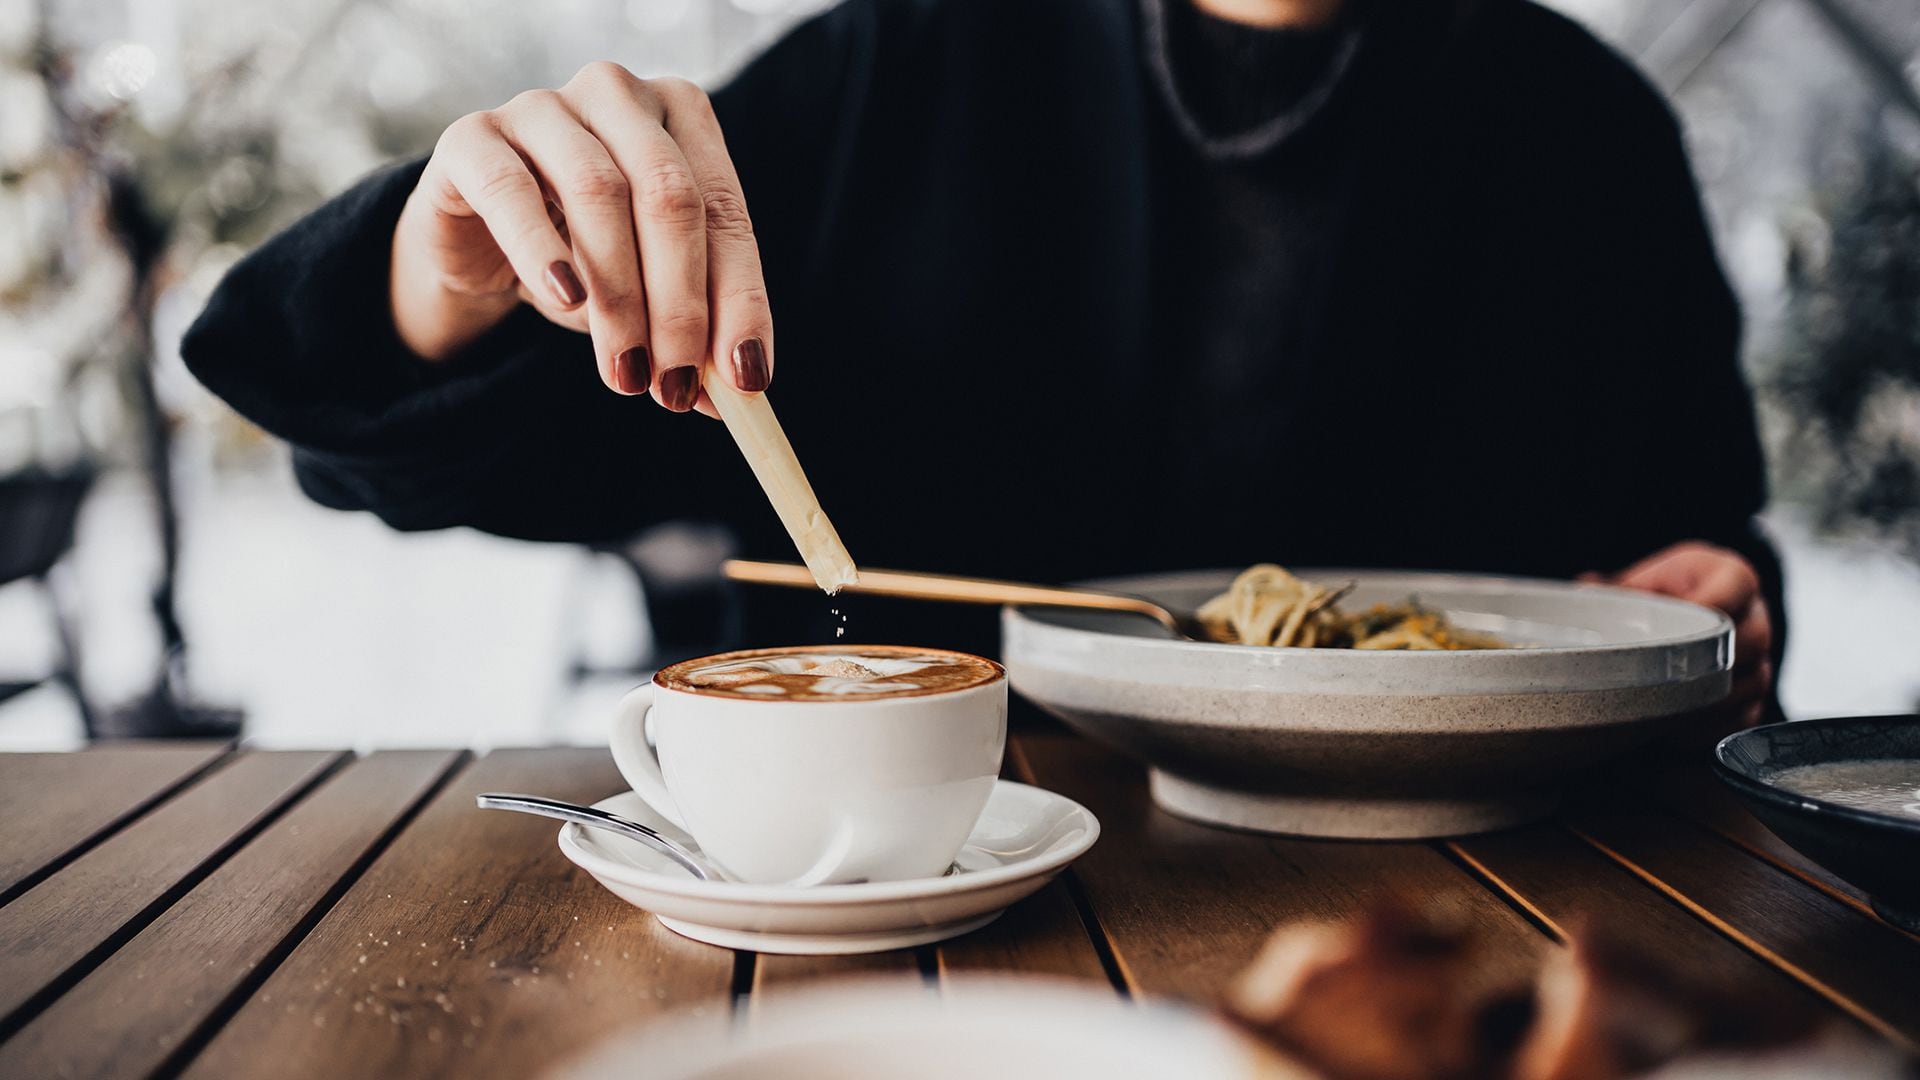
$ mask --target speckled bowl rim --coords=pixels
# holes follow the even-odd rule
[[[1908,714],[1838,717],[1779,722],[1747,729],[1725,737],[1716,744],[1713,755],[1713,766],[1716,776],[1739,794],[1799,817],[1827,823],[1837,821],[1920,839],[1920,820],[1894,816],[1787,791],[1743,771],[1731,761],[1732,749],[1742,740],[1763,739],[1789,727],[1803,730],[1807,727],[1839,728],[1856,724],[1897,722],[1920,727],[1920,716]]]
[[[1734,626],[1726,614],[1691,602],[1614,586],[1527,577],[1409,570],[1313,567],[1295,571],[1314,580],[1427,580],[1435,590],[1485,589],[1539,593],[1601,593],[1700,621],[1697,630],[1644,639],[1588,645],[1552,645],[1509,650],[1417,651],[1371,651],[1252,646],[1146,637],[1072,626],[1045,618],[1035,608],[1003,607],[1003,658],[1019,690],[1021,667],[1111,681],[1233,690],[1222,682],[1240,674],[1250,681],[1239,688],[1250,692],[1386,696],[1529,694],[1656,687],[1694,680],[1731,669]],[[1152,597],[1157,589],[1192,588],[1209,579],[1232,578],[1234,570],[1217,568],[1101,579],[1080,583],[1083,587]],[[1070,647],[1075,653],[1105,652],[1102,663],[1063,668],[1031,654],[1033,644]],[[1125,656],[1157,668],[1181,668],[1183,677],[1155,677],[1126,663]],[[1259,674],[1274,675],[1284,667],[1287,686],[1260,685]],[[1571,672],[1585,661],[1598,662],[1602,672]],[[1683,656],[1703,661],[1674,670],[1674,659]],[[1374,685],[1338,685],[1349,680],[1372,681]],[[1437,678],[1457,685],[1441,687],[1429,681]],[[1659,675],[1637,670],[1665,668]]]

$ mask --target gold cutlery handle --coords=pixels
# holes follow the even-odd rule
[[[846,586],[844,592],[987,605],[1038,605],[1128,612],[1145,615],[1178,632],[1180,628],[1171,612],[1145,599],[1088,590],[1045,586],[1008,581],[915,572],[862,568],[857,583]],[[723,563],[723,572],[729,580],[746,583],[812,588],[815,582],[805,566],[797,564],[733,559]]]

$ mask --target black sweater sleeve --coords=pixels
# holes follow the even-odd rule
[[[1629,326],[1620,358],[1628,377],[1617,380],[1618,449],[1626,465],[1617,474],[1632,491],[1630,516],[1645,531],[1637,553],[1643,556],[1678,540],[1703,539],[1740,552],[1756,568],[1774,627],[1772,658],[1777,672],[1784,653],[1787,629],[1781,560],[1756,518],[1768,499],[1767,475],[1752,395],[1741,366],[1742,319],[1737,298],[1723,272],[1677,118],[1663,98],[1622,62],[1616,71],[1635,85],[1613,97],[1618,111],[1606,120],[1632,133],[1628,151],[1603,133],[1592,144],[1610,160],[1592,163],[1594,173],[1609,179],[1602,196],[1583,208],[1595,245],[1618,244],[1610,262],[1621,279],[1617,290],[1597,289],[1612,305],[1597,317]]]
[[[646,399],[612,395],[598,381],[589,338],[550,324],[524,306],[454,360],[430,365],[413,356],[397,338],[388,303],[390,242],[399,213],[425,165],[417,161],[375,174],[275,237],[234,267],[182,343],[183,358],[195,375],[249,419],[291,444],[297,481],[312,498],[332,508],[370,511],[395,528],[414,530],[462,525],[527,539],[587,541],[619,537],[654,521],[693,517],[725,521],[745,473],[721,426],[697,415],[672,416]],[[830,199],[837,155],[845,155],[858,95],[876,45],[882,4],[857,0],[800,26],[714,97],[752,207],[771,283],[801,277]]]
[[[1783,657],[1787,632],[1782,569],[1778,555],[1756,520],[1768,497],[1767,477],[1751,391],[1740,368],[1741,319],[1738,302],[1722,271],[1677,123],[1665,108],[1646,165],[1647,203],[1632,235],[1648,238],[1651,246],[1636,263],[1651,268],[1646,298],[1660,348],[1649,357],[1653,367],[1641,430],[1645,433],[1637,477],[1652,511],[1648,519],[1666,522],[1674,538],[1702,538],[1737,550],[1758,572],[1774,626],[1772,657],[1776,672]]]
[[[1756,567],[1774,622],[1776,671],[1787,635],[1780,560],[1755,520],[1769,494],[1752,395],[1741,369],[1741,312],[1720,263],[1678,119],[1662,94],[1631,64],[1560,14],[1526,3],[1485,4],[1482,22],[1462,51],[1462,60],[1507,78],[1471,78],[1470,115],[1503,117],[1500,168],[1477,167],[1472,175],[1534,208],[1530,221],[1555,223],[1538,240],[1515,243],[1544,257],[1532,270],[1546,284],[1530,295],[1563,298],[1534,312],[1506,308],[1501,315],[1566,350],[1572,361],[1551,398],[1575,403],[1567,412],[1591,443],[1580,450],[1580,499],[1600,516],[1573,519],[1604,534],[1608,562],[1588,568],[1614,572],[1675,542],[1700,539],[1737,550]]]

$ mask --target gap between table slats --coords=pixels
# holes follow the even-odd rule
[[[242,753],[232,762],[124,828],[0,910],[0,965],[10,977],[0,983],[0,1040],[12,1034],[176,902],[347,759],[345,754],[312,752]]]
[[[1653,811],[1581,812],[1569,818],[1569,829],[1600,852],[1736,943],[1840,1009],[1912,1052],[1920,1052],[1920,995],[1913,994],[1913,973],[1920,970],[1920,942],[1695,824]]]
[[[1732,844],[1870,917],[1875,917],[1865,893],[1790,847],[1747,811],[1736,796],[1703,769],[1689,771],[1660,773],[1649,783],[1649,791],[1662,807],[1712,832]]]
[[[476,809],[473,796],[487,790],[527,791],[574,801],[593,802],[623,787],[605,749],[495,750],[455,776],[377,858],[183,1070],[188,1078],[260,1076],[266,1051],[275,1077],[529,1075],[546,1070],[663,1009],[725,1010],[736,967],[731,953],[679,939],[567,862],[555,848],[556,825],[536,818]]]
[[[1032,735],[1021,744],[1039,782],[1089,806],[1103,823],[1103,838],[1074,871],[1094,920],[1104,933],[1120,983],[1134,993],[1212,1002],[1253,958],[1274,928],[1297,920],[1343,920],[1394,897],[1439,910],[1470,928],[1491,945],[1490,961],[1478,976],[1490,985],[1517,982],[1554,943],[1495,892],[1436,848],[1423,843],[1363,843],[1305,840],[1218,829],[1182,820],[1153,807],[1138,765],[1093,744],[1061,736]]]
[[[388,751],[350,762],[318,785],[0,1047],[0,1075],[84,1077],[166,1075],[176,1070],[270,973],[386,843],[466,757],[453,751]]]
[[[968,979],[995,974],[1021,974],[1105,985],[1122,997],[1130,997],[1132,991],[1071,866],[1034,894],[1020,901],[985,928],[941,944],[936,949],[934,973],[948,993]],[[1023,736],[1009,739],[1004,774],[1019,782],[1042,787],[1023,747]]]
[[[0,907],[11,902],[158,805],[232,759],[232,743],[183,744],[121,743],[94,747],[82,753],[0,754],[0,822],[33,822],[34,828],[11,828],[0,834]]]
[[[892,985],[904,993],[965,994],[976,979],[994,975],[1048,977],[1107,985],[1124,994],[1124,982],[1109,982],[1109,969],[1074,896],[1069,871],[1028,898],[1019,901],[988,926],[945,942],[915,948],[850,956],[788,956],[739,952],[734,983],[736,1016],[745,1024],[811,985],[829,981],[860,979],[871,984]],[[1036,783],[1023,757],[1018,739],[1009,740],[1005,776],[1027,783]]]
[[[1446,847],[1560,940],[1588,932],[1683,973],[1689,982],[1730,1000],[1745,1002],[1751,1015],[1783,1023],[1823,1016],[1845,1016],[1795,980],[1726,937],[1669,897],[1555,824],[1444,842]]]

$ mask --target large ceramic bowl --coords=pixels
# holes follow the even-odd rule
[[[1414,596],[1469,629],[1491,631],[1527,648],[1474,652],[1392,652],[1235,646],[1178,640],[1144,617],[1054,609],[1008,609],[1003,613],[1004,657],[1012,688],[1086,735],[1146,761],[1154,799],[1167,810],[1203,822],[1263,831],[1343,838],[1414,838],[1464,834],[1518,825],[1552,812],[1565,774],[1619,753],[1657,734],[1661,719],[1715,703],[1729,690],[1733,628],[1724,615],[1697,605],[1619,588],[1527,579],[1331,569],[1298,571],[1310,581],[1357,584],[1347,609]],[[1189,613],[1229,584],[1232,571],[1207,571],[1098,581],[1091,587],[1136,594]]]
[[[1776,783],[1781,772],[1792,767],[1840,761],[1881,760],[1920,761],[1920,715],[1809,720],[1768,725],[1731,735],[1715,747],[1716,774],[1741,796],[1752,813],[1776,835],[1803,854],[1869,894],[1876,911],[1889,922],[1920,934],[1920,816],[1870,811],[1781,789]]]

